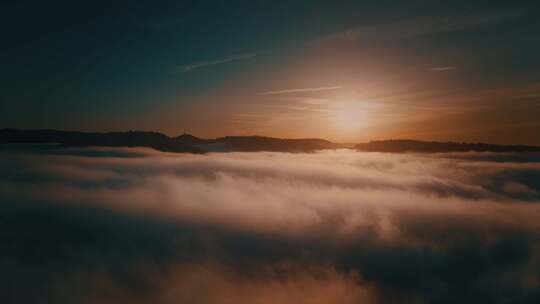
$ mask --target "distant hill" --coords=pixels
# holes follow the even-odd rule
[[[0,143],[56,143],[68,146],[95,146],[118,147],[146,147],[161,151],[174,152],[204,153],[204,151],[194,146],[175,141],[163,134],[155,132],[145,132],[139,131],[117,132],[94,133],[86,132],[48,130],[30,130],[8,129],[2,129],[0,132]]]
[[[207,142],[207,140],[206,139],[202,139],[192,135],[188,134],[182,134],[182,135],[172,138],[173,141],[175,141],[188,145],[194,145],[203,144]]]
[[[207,152],[262,151],[301,152],[310,152],[318,150],[339,148],[344,146],[326,140],[318,139],[284,139],[256,136],[230,136],[213,139],[202,139],[189,134],[185,134],[175,137],[169,137],[161,133],[155,132],[132,131],[124,132],[87,132],[48,130],[0,129],[0,143],[55,143],[67,146],[94,146],[117,147],[148,147],[159,151],[174,152],[203,153]]]
[[[392,152],[396,153],[413,152],[437,153],[448,152],[466,152],[470,151],[487,152],[540,152],[540,146],[508,145],[496,145],[481,143],[468,143],[446,142],[434,142],[411,140],[383,140],[379,141],[372,141],[365,143],[357,144],[354,148],[357,150],[369,152]]]
[[[310,152],[327,149],[352,148],[360,151],[373,152],[392,152],[396,153],[413,152],[425,152],[429,153],[444,152],[486,151],[499,152],[540,152],[540,146],[525,146],[495,145],[480,143],[431,142],[412,140],[390,140],[374,141],[354,145],[335,143],[322,139],[313,138],[307,139],[286,139],[258,136],[229,136],[212,139],[204,139],[188,134],[172,137],[156,132],[133,131],[121,132],[86,132],[51,130],[0,129],[0,144],[14,143],[27,144],[55,143],[67,146],[137,147],[148,147],[159,151],[172,152],[200,153],[211,152],[249,152],[264,151],[287,152]]]
[[[218,150],[243,151],[249,152],[260,151],[273,151],[296,152],[308,152],[326,149],[334,149],[341,148],[341,145],[322,139],[284,139],[256,136],[228,136],[210,140],[200,147],[205,147],[209,150],[216,146]]]

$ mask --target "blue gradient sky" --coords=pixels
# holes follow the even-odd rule
[[[539,5],[537,1],[317,1],[189,1],[86,2],[3,1],[0,5],[1,50],[0,127],[49,128],[96,131],[138,129],[160,131],[173,135],[184,132],[210,137],[235,134],[255,134],[285,137],[322,137],[338,141],[357,141],[386,138],[406,138],[540,144],[540,72]]]

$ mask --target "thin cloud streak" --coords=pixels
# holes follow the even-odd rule
[[[244,60],[253,58],[261,54],[260,52],[255,52],[253,53],[247,53],[234,55],[227,57],[215,60],[202,61],[184,65],[176,66],[174,69],[175,72],[184,73],[189,72],[195,69],[203,68],[218,65],[229,63],[231,62]]]
[[[267,91],[260,94],[261,95],[268,95],[287,94],[295,93],[310,92],[322,91],[331,90],[335,90],[343,88],[343,86],[328,86],[326,87],[305,88],[278,90],[270,91]]]
[[[454,66],[442,66],[438,67],[432,67],[431,70],[432,71],[438,72],[443,71],[449,71],[454,70],[457,68]]]
[[[395,39],[416,37],[426,35],[477,29],[509,21],[518,18],[524,14],[523,8],[511,10],[495,12],[477,15],[458,17],[437,17],[419,18],[390,23],[384,25],[378,24],[365,25],[354,27],[322,37],[321,41],[333,41],[337,40],[354,41],[361,39],[379,39],[382,37]]]

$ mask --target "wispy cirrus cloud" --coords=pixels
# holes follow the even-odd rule
[[[330,101],[330,99],[326,98],[304,97],[306,96],[285,96],[280,98],[277,100],[288,102],[298,103],[308,105],[318,106],[328,104]]]
[[[213,60],[202,61],[176,66],[174,69],[175,72],[180,73],[184,73],[189,72],[196,69],[208,67],[218,65],[244,60],[251,59],[261,54],[261,52],[254,52],[250,53],[245,53],[233,55]]]
[[[439,72],[455,70],[457,68],[454,66],[439,66],[435,67],[433,67],[429,70],[436,72]]]
[[[403,38],[407,38],[440,33],[477,29],[501,23],[518,18],[524,14],[525,10],[521,8],[504,11],[498,11],[489,13],[454,17],[447,16],[415,18],[411,19],[387,23],[388,24],[371,24],[361,25],[328,35],[322,38],[323,41],[330,40],[339,40],[354,41],[360,39],[369,39],[392,38],[396,39]]]
[[[321,91],[334,90],[341,89],[344,87],[342,86],[325,86],[323,87],[302,88],[287,89],[266,91],[259,94],[262,95],[269,95],[286,94],[297,93],[312,92]]]

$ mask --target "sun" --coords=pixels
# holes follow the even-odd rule
[[[347,102],[340,102],[336,103],[333,109],[333,118],[337,127],[343,131],[355,131],[361,129],[367,119],[366,114],[366,110],[364,106],[361,102],[357,101],[349,101]]]

